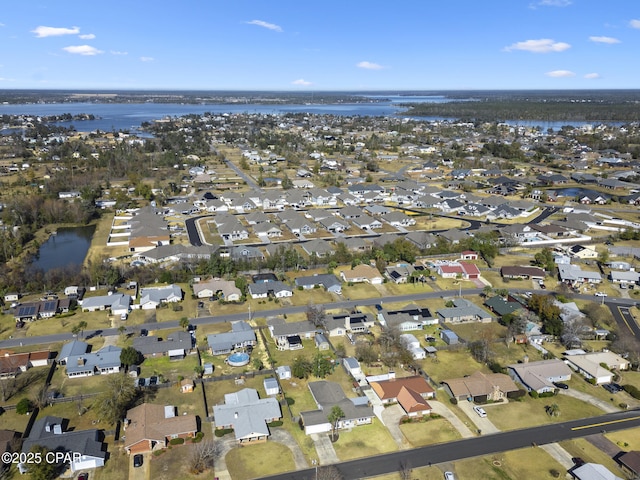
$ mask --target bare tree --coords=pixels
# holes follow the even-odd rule
[[[400,464],[399,472],[401,480],[411,480],[413,477],[413,470],[410,465],[411,464],[407,461],[402,461]]]
[[[220,454],[222,449],[221,443],[210,440],[197,443],[192,448],[190,461],[191,463],[191,472],[197,474],[203,473],[204,471],[213,467],[216,460]]]
[[[315,478],[318,480],[343,480],[343,477],[339,470],[333,465],[317,467],[317,474]]]
[[[320,306],[309,303],[307,306],[306,315],[307,319],[317,327],[325,327],[326,313],[323,306]]]

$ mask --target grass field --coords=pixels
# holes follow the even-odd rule
[[[250,479],[295,470],[295,465],[292,452],[289,448],[284,445],[274,442],[266,442],[261,444],[247,445],[232,449],[225,457],[227,468],[233,479]]]
[[[609,440],[617,444],[622,450],[629,451],[636,450],[640,450],[640,428],[621,430],[614,432],[604,434]]]
[[[558,395],[553,397],[534,399],[527,396],[521,401],[511,401],[507,404],[492,406],[488,411],[490,419],[499,430],[510,430],[563,422],[603,414],[598,407],[564,395]],[[560,415],[556,417],[549,416],[545,411],[545,407],[552,404],[558,404],[560,411]]]
[[[401,424],[400,428],[406,438],[413,447],[417,447],[422,446],[453,441],[461,438],[459,433],[445,418],[435,418],[421,422]]]
[[[334,444],[335,451],[341,461],[343,461],[397,451],[398,448],[387,428],[376,419],[374,419],[374,423],[370,425],[364,425],[356,427],[348,431],[340,431],[338,440]]]

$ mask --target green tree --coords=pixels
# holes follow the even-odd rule
[[[31,411],[33,407],[32,402],[27,398],[22,398],[16,405],[16,412],[20,415],[24,415]]]
[[[253,367],[257,370],[261,370],[264,369],[264,365],[262,360],[259,358],[254,358],[252,362]]]
[[[330,360],[324,355],[320,352],[317,352],[314,357],[312,363],[312,374],[319,378],[324,378],[332,372],[333,366]]]
[[[306,357],[299,355],[294,360],[291,367],[292,371],[292,375],[300,379],[305,379],[309,377],[313,370],[313,367],[311,363]]]
[[[51,451],[48,449],[40,445],[35,445],[31,448],[31,452],[34,454],[34,458],[38,458],[42,461],[30,463],[27,465],[27,469],[29,476],[32,480],[51,480],[57,477],[61,468],[61,465],[46,461],[47,455]]]
[[[126,367],[133,365],[139,365],[142,361],[144,357],[139,351],[132,347],[129,346],[122,349],[120,356],[120,362]]]
[[[98,417],[113,425],[123,418],[127,410],[132,404],[136,397],[136,390],[132,378],[123,372],[118,374],[114,374],[106,376],[105,382],[105,389],[96,399],[94,406]]]
[[[327,418],[331,424],[332,432],[332,439],[335,440],[335,435],[340,421],[345,415],[343,411],[339,405],[334,405],[331,410]]]
[[[181,328],[183,328],[184,331],[186,331],[190,323],[188,318],[186,317],[182,317],[181,319],[180,317],[179,324]]]
[[[534,255],[534,264],[540,267],[552,274],[555,270],[555,263],[552,250],[546,246],[539,252]]]

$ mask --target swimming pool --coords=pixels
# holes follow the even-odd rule
[[[237,352],[239,353],[234,353],[227,358],[227,363],[231,366],[243,366],[249,364],[249,354],[242,352]]]

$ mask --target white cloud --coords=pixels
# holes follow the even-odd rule
[[[312,85],[312,82],[304,80],[305,79],[298,79],[290,83],[293,85],[304,86],[308,86]]]
[[[568,6],[572,4],[571,0],[542,0],[536,5],[545,6],[564,7]]]
[[[554,70],[556,71],[551,71],[546,73],[547,76],[555,78],[567,78],[574,77],[576,73],[566,70]]]
[[[602,36],[590,36],[589,39],[590,41],[598,43],[613,44],[622,43],[617,39],[612,37]]]
[[[600,74],[596,73],[587,73],[589,74],[585,74],[584,77],[586,79],[597,79],[601,78]]]
[[[81,45],[77,46],[71,46],[65,47],[62,49],[71,54],[76,54],[86,56],[92,56],[97,55],[103,53],[103,51],[99,50],[94,47],[87,45]]]
[[[58,27],[38,26],[31,33],[35,33],[37,38],[43,38],[52,36],[73,35],[81,33],[79,27],[66,28],[62,27]]]
[[[154,60],[154,58],[153,57],[143,56],[141,58],[140,56],[140,61],[145,62],[153,62]]]
[[[252,25],[255,25],[271,30],[278,32],[283,32],[283,30],[280,26],[260,20],[252,20],[245,23]]]
[[[96,38],[95,34],[82,34],[78,36],[80,37],[78,38],[88,40],[92,39],[94,39]]]
[[[366,61],[362,61],[356,64],[357,68],[361,68],[371,70],[380,70],[384,68],[383,66],[372,62]]]
[[[630,21],[630,26],[633,28],[640,29],[640,20],[636,19],[634,19]]]
[[[512,44],[504,49],[506,51],[520,50],[535,53],[540,53],[561,52],[570,48],[570,44],[562,42],[556,42],[551,39],[539,39],[535,40],[528,40]]]
[[[128,52],[120,51],[113,51],[113,50],[109,52],[113,55],[128,55]]]

